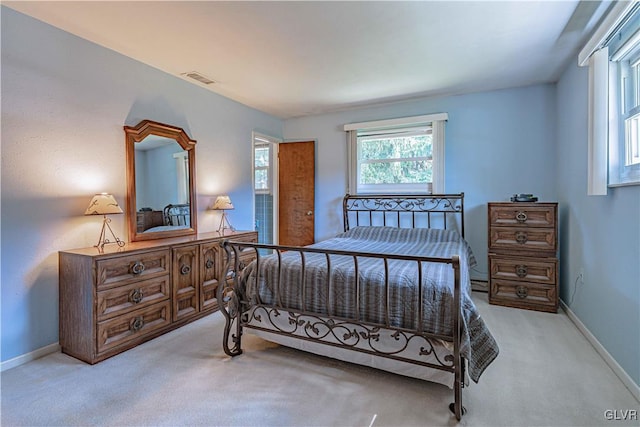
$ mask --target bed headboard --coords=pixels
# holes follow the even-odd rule
[[[343,202],[344,228],[347,232],[351,227],[360,226],[372,226],[376,225],[406,228],[446,228],[456,227],[464,238],[464,193],[457,194],[400,195],[345,195]]]
[[[164,221],[164,225],[169,226],[191,226],[190,217],[190,204],[168,204],[163,210]]]

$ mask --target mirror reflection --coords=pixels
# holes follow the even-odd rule
[[[134,127],[125,126],[127,167],[127,205],[128,225],[130,240],[135,241],[191,235],[197,233],[195,174],[195,147],[196,141],[191,139],[182,128],[148,120],[144,120]]]
[[[137,220],[137,233],[144,233],[187,229],[191,227],[189,204],[189,164],[188,153],[173,139],[155,135],[150,135],[135,145],[135,173]]]

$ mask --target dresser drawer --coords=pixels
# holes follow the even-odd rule
[[[499,279],[515,281],[526,281],[552,285],[556,285],[556,275],[557,261],[554,259],[546,261],[540,258],[514,258],[498,256],[490,256],[490,274],[492,279]]]
[[[158,277],[145,280],[127,285],[109,289],[97,293],[97,312],[98,320],[101,321],[137,309],[142,308],[170,297],[169,288],[169,275]]]
[[[108,288],[121,285],[128,282],[162,275],[169,274],[170,259],[170,252],[168,249],[106,259],[96,261],[96,282],[98,289]]]
[[[531,228],[509,227],[493,227],[490,229],[489,242],[489,249],[505,249],[549,251],[555,252],[557,247],[557,239],[556,230],[552,228]]]
[[[97,352],[101,353],[120,345],[144,336],[169,325],[171,321],[171,307],[170,300],[168,300],[140,309],[136,310],[124,315],[98,323],[97,334]]]
[[[200,289],[200,310],[216,309],[217,305],[217,290],[219,283],[220,274],[221,254],[222,249],[218,241],[200,244],[200,252],[201,256],[200,265],[201,272],[200,277],[201,288]]]
[[[519,306],[523,308],[534,307],[547,306],[550,311],[556,311],[557,307],[557,295],[556,286],[539,284],[535,283],[500,280],[493,279],[491,283],[490,295],[491,303],[502,303],[512,306]]]
[[[528,204],[524,205],[512,204],[508,206],[492,205],[489,210],[490,214],[489,221],[490,225],[497,226],[511,226],[534,227],[547,227],[554,228],[556,221],[556,212],[555,205],[540,205]]]
[[[239,259],[239,269],[242,270],[251,262],[256,259],[256,253],[254,248],[245,248],[238,253]],[[252,235],[242,236],[232,239],[234,241],[239,242],[257,243],[257,235],[253,234]],[[232,251],[231,263],[229,269],[233,271],[234,265],[235,253]],[[226,264],[226,251],[223,250],[224,261]],[[223,263],[223,267],[225,266]]]

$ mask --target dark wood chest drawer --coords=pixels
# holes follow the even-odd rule
[[[524,250],[556,251],[557,243],[557,239],[556,230],[552,228],[530,228],[508,227],[492,227],[489,238],[489,249]]]
[[[504,204],[494,203],[489,213],[489,221],[490,225],[499,226],[541,227],[546,227],[555,228],[556,222],[556,215],[555,204],[521,203],[508,203]]]
[[[98,320],[100,321],[123,314],[136,309],[145,307],[162,300],[169,299],[170,295],[169,284],[169,275],[165,275],[157,278],[153,278],[123,286],[102,291],[97,292],[97,310]]]
[[[551,285],[545,285],[536,283],[512,281],[498,280],[492,279],[490,286],[490,290],[494,304],[506,305],[514,307],[533,309],[541,311],[557,312],[557,290],[555,284]]]
[[[123,284],[129,282],[137,281],[145,278],[169,274],[169,270],[171,255],[170,250],[161,250],[157,251],[145,252],[130,255],[98,260],[96,263],[96,282],[99,289],[122,285]]]
[[[557,257],[558,243],[557,202],[540,202],[495,202],[488,205],[489,303],[494,304],[543,311],[556,312],[558,307],[558,261]]]
[[[168,300],[140,309],[133,311],[126,315],[120,316],[98,323],[97,336],[97,352],[102,353],[130,341],[149,335],[155,331],[167,326],[171,323],[171,305],[169,300]]]
[[[256,259],[256,254],[254,248],[246,248],[238,253],[239,260],[238,267],[240,271],[242,270],[249,264]],[[233,239],[233,241],[242,241],[252,243],[257,243],[257,235],[247,235],[239,238]],[[233,275],[236,254],[232,250],[230,266],[229,270],[231,271],[231,275]],[[223,250],[224,254],[223,263],[226,263],[227,258],[226,255],[226,251]]]
[[[513,258],[496,255],[489,258],[490,264],[490,275],[492,279],[498,279],[514,281],[525,281],[553,285],[556,283],[557,273],[557,260],[553,259],[534,259],[525,257],[519,258]]]

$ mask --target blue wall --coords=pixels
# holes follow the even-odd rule
[[[95,245],[100,229],[99,218],[82,216],[92,195],[104,191],[113,193],[119,203],[125,207],[126,185],[125,150],[123,125],[134,126],[144,118],[181,127],[196,141],[196,174],[198,229],[204,232],[216,230],[220,219],[219,213],[207,210],[217,194],[230,194],[236,209],[230,213],[232,223],[240,229],[253,229],[253,207],[251,154],[252,132],[258,130],[270,135],[281,136],[282,120],[217,95],[207,90],[6,8],[1,9],[2,72],[1,235],[1,358],[3,362],[58,342],[58,251]],[[117,235],[126,238],[125,215],[114,215],[112,225]]]
[[[558,198],[560,203],[561,289],[561,298],[636,383],[640,385],[640,186],[610,188],[608,196],[587,196],[587,135],[588,69],[578,67],[572,63],[563,74],[557,86],[558,124],[557,132],[558,182]],[[584,273],[583,284],[578,278],[581,269]]]
[[[216,195],[229,193],[236,207],[230,214],[233,225],[241,229],[253,229],[251,154],[252,130],[292,140],[316,139],[316,239],[324,239],[342,231],[341,202],[347,184],[346,137],[341,127],[347,123],[442,112],[450,114],[446,129],[446,192],[466,192],[466,234],[480,263],[472,275],[486,280],[487,201],[506,200],[515,192],[532,192],[544,200],[560,201],[561,297],[634,380],[640,383],[640,187],[616,188],[606,197],[586,197],[586,141],[587,71],[570,65],[558,83],[458,96],[440,97],[283,121],[214,94],[192,84],[2,7],[2,38],[1,269],[2,362],[58,342],[57,251],[94,244],[101,224],[81,215],[93,193],[109,190],[123,206],[126,190],[123,125],[134,125],[144,118],[181,126],[197,141],[196,183],[198,194],[198,226],[201,231],[216,230],[220,218],[207,209]],[[118,235],[127,235],[123,216],[115,216],[113,225]],[[584,284],[574,287],[579,270],[584,269]]]
[[[424,99],[378,107],[286,120],[284,126],[284,138],[289,140],[316,139],[316,240],[322,240],[342,231],[341,202],[347,187],[347,139],[342,125],[349,123],[444,112],[450,114],[446,129],[445,192],[465,192],[465,232],[479,263],[472,275],[476,278],[487,280],[487,202],[508,200],[513,193],[534,193],[542,200],[556,200],[556,100],[555,85],[539,85],[527,87],[457,96]]]

